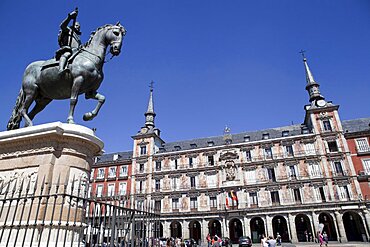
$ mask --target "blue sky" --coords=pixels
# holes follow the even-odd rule
[[[276,127],[302,123],[304,116],[303,106],[308,103],[308,95],[305,89],[305,75],[300,50],[306,50],[309,64],[316,80],[321,86],[321,93],[329,100],[340,105],[340,118],[345,119],[369,117],[370,101],[370,1],[335,0],[329,1],[320,0],[294,1],[199,0],[65,1],[28,1],[2,0],[0,4],[0,21],[2,54],[0,58],[1,74],[1,84],[0,130],[4,131],[19,90],[24,69],[32,61],[51,58],[58,48],[57,37],[60,22],[78,5],[79,9],[78,19],[81,23],[82,41],[86,42],[91,31],[104,24],[120,21],[128,30],[120,56],[115,58],[104,66],[105,78],[99,91],[106,96],[107,100],[98,117],[90,122],[83,122],[82,113],[92,110],[96,103],[81,96],[76,109],[75,119],[78,124],[97,129],[97,134],[105,143],[105,152],[132,150],[132,137],[144,123],[144,113],[147,105],[150,80],[155,81],[154,96],[157,126],[162,132],[162,137],[166,142],[218,135],[222,134],[225,125],[230,127],[232,133]],[[39,124],[55,121],[66,121],[69,105],[69,100],[53,101],[33,122]]]

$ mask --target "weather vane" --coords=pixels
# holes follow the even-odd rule
[[[153,91],[154,86],[153,88],[154,81],[153,80],[151,81],[149,86],[151,91]]]
[[[305,59],[306,59],[305,54],[306,51],[302,49],[301,50],[299,53],[301,53],[302,57]]]

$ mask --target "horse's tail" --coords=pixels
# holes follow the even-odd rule
[[[21,88],[17,98],[16,101],[15,107],[13,109],[12,114],[8,122],[7,126],[7,130],[10,130],[17,129],[20,127],[20,123],[22,119],[21,113],[19,110],[21,106],[24,102],[25,100],[25,96],[22,88]]]

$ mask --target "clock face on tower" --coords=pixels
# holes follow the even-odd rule
[[[317,106],[322,107],[326,105],[326,101],[322,99],[318,100],[317,99],[316,104]]]

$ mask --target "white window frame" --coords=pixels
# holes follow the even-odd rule
[[[98,184],[96,188],[96,197],[102,197],[103,191],[103,185],[102,184]]]
[[[307,164],[310,177],[311,178],[315,178],[322,177],[322,172],[321,167],[319,162],[308,162]]]
[[[309,142],[311,143],[306,143],[304,144],[305,154],[308,155],[314,155],[316,154],[315,145],[313,142]]]
[[[117,167],[115,166],[107,168],[109,169],[108,172],[108,177],[111,178],[116,177]]]
[[[101,179],[105,178],[105,168],[99,168],[98,170],[97,179]]]
[[[119,185],[119,193],[121,196],[125,196],[127,193],[127,182],[120,182]]]
[[[362,152],[366,152],[370,151],[369,143],[368,142],[367,138],[359,138],[355,139],[355,140],[357,151],[361,153]],[[364,143],[359,143],[359,141],[361,141]]]
[[[321,125],[323,133],[324,132],[330,132],[334,130],[332,122],[330,119],[325,119],[321,121]],[[325,128],[324,121],[328,121],[330,126],[330,130],[325,130]]]
[[[370,159],[362,159],[363,169],[364,167],[364,172],[366,175],[370,175]]]
[[[121,165],[120,168],[120,174],[119,172],[120,177],[128,176],[128,166],[126,165]]]
[[[190,209],[194,209],[198,208],[198,198],[196,197],[191,197],[190,200]],[[197,200],[191,200],[195,198]]]
[[[107,191],[107,195],[110,196],[114,196],[115,194],[115,185],[114,183],[110,183],[109,185],[108,183]]]
[[[256,184],[257,182],[256,174],[256,170],[249,170],[245,171],[245,179],[247,184]]]

